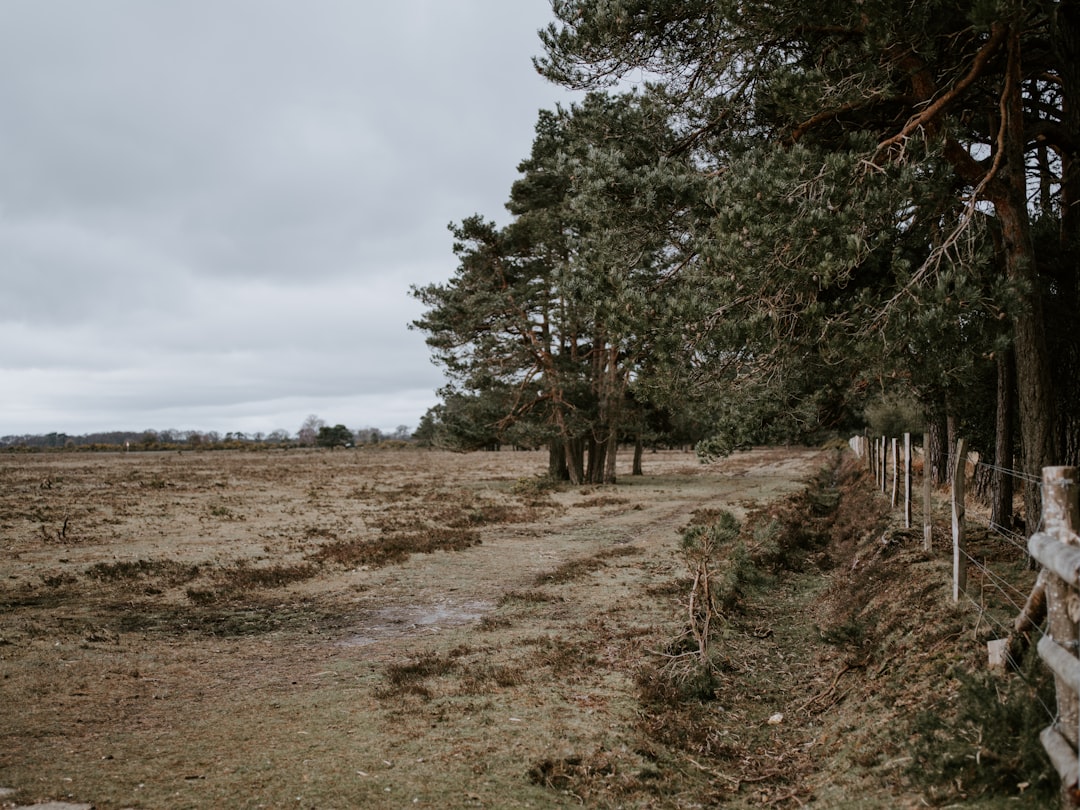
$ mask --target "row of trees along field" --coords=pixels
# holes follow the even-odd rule
[[[931,440],[931,471],[943,478],[950,424],[1006,469],[1018,454],[1030,474],[1051,463],[1080,463],[1078,394],[1077,269],[1080,223],[1080,2],[996,0],[849,3],[786,0],[760,5],[713,0],[556,0],[536,68],[553,81],[588,93],[570,108],[540,112],[533,148],[509,194],[510,223],[501,227],[477,215],[452,226],[459,266],[449,282],[413,289],[427,311],[416,322],[451,380],[429,418],[462,443],[485,443],[492,436],[548,443],[554,470],[576,481],[611,480],[617,441],[662,427],[709,431],[702,450],[719,454],[745,442],[805,437],[823,429],[849,429],[869,402],[885,397],[917,402]],[[624,79],[647,80],[640,92],[619,92]],[[1031,488],[1026,514],[1040,514]]]

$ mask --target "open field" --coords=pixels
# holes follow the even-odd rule
[[[335,452],[10,455],[0,457],[0,689],[0,785],[17,791],[5,801],[26,803],[49,798],[93,803],[99,810],[127,807],[559,806],[576,803],[557,770],[592,767],[605,779],[646,778],[655,767],[636,740],[635,667],[677,624],[678,532],[695,510],[725,506],[739,512],[795,490],[824,460],[814,451],[753,451],[704,468],[689,453],[665,452],[646,456],[646,477],[624,476],[616,488],[547,490],[535,475],[545,467],[542,453]]]
[[[861,466],[830,451],[758,448],[703,467],[688,453],[648,454],[643,477],[622,476],[615,487],[554,487],[536,475],[547,465],[544,453],[507,452],[464,455],[367,449],[317,452],[3,455],[0,466],[0,808],[61,799],[105,810],[165,808],[552,807],[643,808],[740,807],[909,808],[928,806],[1040,807],[1056,788],[1036,739],[1053,692],[1044,671],[1018,677],[985,673],[985,643],[1013,609],[1007,602],[985,614],[951,602],[947,541],[924,553],[920,531],[899,528]],[[719,542],[707,564],[716,596],[707,666],[691,633],[704,614],[690,610],[702,559],[683,546],[698,527],[724,526],[724,509],[744,523],[735,538]],[[971,548],[1025,594],[1034,575],[1010,550],[973,537]],[[986,591],[976,571],[972,593]]]

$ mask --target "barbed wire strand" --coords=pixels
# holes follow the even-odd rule
[[[1046,713],[1048,718],[1052,722],[1056,722],[1058,718],[1056,709],[1051,709],[1043,699],[1038,690],[1028,679],[1021,670],[1020,664],[1006,651],[1006,656],[1013,671],[1025,684]],[[1000,629],[1005,631],[1005,639],[1010,635],[1010,629],[994,616],[988,612],[969,594],[965,592],[964,596],[987,622],[995,625]]]
[[[980,466],[996,472],[1000,472],[1029,483],[1038,484],[1042,483],[1041,477],[1019,470],[1004,467],[986,462],[981,461],[976,464],[976,468]]]
[[[1012,607],[1019,613],[1023,610],[1022,604],[1027,600],[1027,595],[1014,586],[1002,577],[994,573],[983,563],[964,551],[964,557],[971,562],[974,567],[985,574],[1002,594]],[[1010,591],[1016,595],[1022,602],[1018,605],[1009,595]]]
[[[968,516],[969,520],[1004,540],[1007,543],[1022,551],[1025,556],[1028,556],[1027,539],[1026,535],[1014,532],[990,520],[974,516]]]

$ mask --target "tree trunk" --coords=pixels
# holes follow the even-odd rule
[[[958,432],[957,419],[952,406],[946,397],[946,416],[945,421],[946,425],[947,445],[947,455],[949,459],[954,458],[958,438]]]
[[[1009,37],[1008,58],[1002,108],[1006,118],[1004,125],[1004,153],[997,179],[989,195],[1001,226],[1006,275],[1026,292],[1026,305],[1013,321],[1018,397],[1018,411],[1025,472],[1035,480],[1041,480],[1042,468],[1056,464],[1058,448],[1051,368],[1044,328],[1041,286],[1036,267],[1034,246],[1027,206],[1025,153],[1019,43],[1019,34],[1014,30]],[[1025,488],[1025,515],[1028,533],[1035,531],[1041,515],[1041,498],[1038,485],[1030,482]]]
[[[1011,470],[1014,462],[1013,405],[1015,394],[1015,361],[1012,350],[998,352],[996,359],[997,369],[997,404],[995,420],[995,461],[991,505],[991,521],[999,526],[1011,527],[1013,515],[1013,477],[1007,470]]]
[[[549,456],[548,467],[548,476],[555,480],[562,481],[569,480],[569,473],[564,443],[561,439],[554,438],[549,440],[548,445]]]
[[[1061,0],[1053,17],[1052,43],[1061,80],[1062,112],[1061,124],[1064,142],[1072,146],[1058,151],[1061,162],[1059,255],[1048,264],[1055,269],[1053,305],[1047,309],[1051,350],[1057,372],[1055,380],[1060,386],[1055,392],[1059,420],[1058,429],[1061,442],[1061,464],[1080,467],[1080,413],[1074,405],[1080,398],[1080,338],[1075,323],[1080,293],[1077,270],[1080,265],[1080,150],[1076,149],[1080,141],[1080,3],[1075,0]]]
[[[618,444],[618,436],[615,430],[611,430],[607,442],[603,480],[604,485],[612,485],[616,483],[616,463]]]
[[[565,442],[565,452],[568,470],[568,479],[571,484],[576,485],[581,485],[585,480],[584,451],[584,440],[579,438],[573,438]]]
[[[597,484],[602,483],[603,478],[604,462],[606,454],[607,446],[606,442],[600,442],[594,437],[590,437],[588,441],[588,461],[585,478],[586,482],[593,484]]]
[[[949,448],[946,421],[942,410],[933,407],[927,414],[926,432],[929,438],[929,447],[925,449],[924,474],[929,475],[932,486],[941,488],[948,480],[948,466]]]

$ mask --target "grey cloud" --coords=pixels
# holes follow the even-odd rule
[[[352,0],[94,0],[6,0],[0,6],[0,103],[5,111],[0,153],[0,435],[34,428],[77,431],[81,425],[181,424],[209,429],[246,429],[245,424],[328,407],[369,408],[396,424],[417,421],[440,382],[420,336],[405,327],[419,312],[407,287],[448,277],[454,265],[446,223],[479,212],[498,219],[518,162],[527,155],[537,110],[566,97],[537,78],[529,62],[539,45],[534,33],[550,16],[547,0],[375,3]]]

